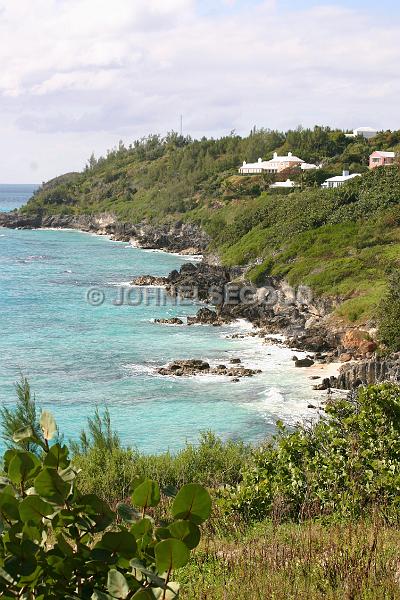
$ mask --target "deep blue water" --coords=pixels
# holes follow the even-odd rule
[[[161,306],[154,301],[136,306],[117,306],[113,304],[121,285],[125,285],[136,275],[146,273],[162,275],[183,264],[187,259],[166,253],[141,250],[122,242],[112,242],[106,238],[73,231],[0,229],[0,403],[12,404],[14,400],[14,383],[22,372],[28,376],[39,405],[54,412],[61,431],[67,439],[76,437],[96,406],[109,406],[113,424],[126,444],[134,445],[148,452],[182,447],[186,440],[195,441],[201,430],[212,429],[223,436],[255,441],[261,439],[272,430],[277,417],[292,422],[306,414],[311,385],[305,373],[293,367],[290,350],[276,346],[265,346],[256,338],[231,339],[226,336],[243,329],[243,324],[218,328],[206,326],[176,327],[156,325],[151,321],[156,317],[184,316],[195,313],[198,308],[192,304],[176,307],[161,290]],[[157,375],[154,370],[174,358],[205,358],[218,364],[240,356],[245,364],[263,368],[263,375],[234,384],[227,377],[168,378]],[[1,207],[21,204],[33,190],[13,185],[12,190],[0,186]],[[93,286],[105,294],[105,303],[94,308],[87,302],[86,295]],[[138,299],[139,289],[130,288],[133,300]]]
[[[38,185],[32,184],[15,185],[13,184],[0,184],[0,212],[7,212],[19,207],[32,195],[35,189],[37,189]]]

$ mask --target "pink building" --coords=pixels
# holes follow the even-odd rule
[[[396,156],[395,152],[381,151],[375,151],[370,155],[369,162],[369,168],[372,169],[379,166],[385,166],[393,164]]]

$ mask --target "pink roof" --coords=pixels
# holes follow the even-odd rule
[[[375,151],[370,155],[374,157],[389,158],[395,158],[395,152],[383,151]]]

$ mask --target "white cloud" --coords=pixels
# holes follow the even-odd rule
[[[80,167],[93,149],[98,153],[122,138],[127,141],[151,131],[166,131],[179,125],[179,114],[183,113],[186,131],[196,136],[221,134],[232,129],[245,133],[253,126],[285,127],[321,123],[351,127],[364,124],[380,127],[400,127],[397,121],[400,86],[397,74],[400,55],[400,25],[375,19],[367,13],[339,7],[332,2],[308,10],[304,8],[282,12],[276,0],[252,1],[213,0],[213,13],[203,14],[194,0],[59,0],[2,0],[0,4],[0,127],[3,144],[1,181],[32,179],[29,164],[36,161],[40,178],[47,178],[62,171]],[[54,147],[63,147],[62,153],[54,152]]]

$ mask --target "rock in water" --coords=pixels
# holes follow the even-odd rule
[[[185,375],[190,376],[202,374],[223,375],[237,379],[243,377],[250,377],[262,372],[258,369],[246,368],[242,366],[238,367],[228,367],[224,364],[220,364],[212,368],[208,362],[196,359],[190,359],[188,360],[177,360],[164,367],[159,368],[157,371],[160,375],[179,376]]]
[[[309,367],[314,365],[314,361],[312,359],[308,358],[303,358],[305,359],[300,359],[295,361],[295,367]]]

